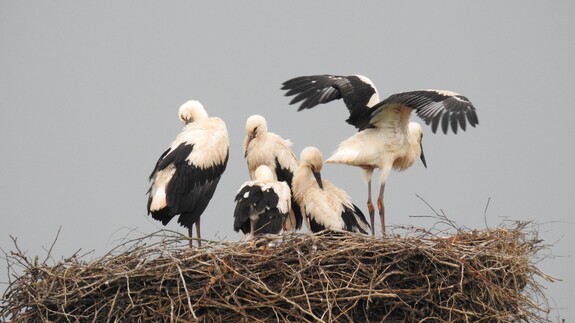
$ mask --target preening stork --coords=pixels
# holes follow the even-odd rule
[[[234,229],[237,233],[240,230],[247,235],[253,236],[261,234],[277,234],[281,232],[286,218],[290,209],[291,199],[291,194],[290,189],[286,182],[275,180],[275,176],[269,167],[265,165],[259,165],[255,171],[254,180],[244,183],[238,192],[235,198],[236,206],[234,213]]]
[[[244,156],[247,162],[250,178],[254,180],[255,171],[259,165],[266,165],[271,169],[278,181],[285,181],[291,189],[293,174],[298,165],[297,159],[292,150],[292,143],[288,140],[284,139],[275,133],[269,132],[266,119],[260,115],[251,115],[246,122],[246,136],[244,140]],[[296,230],[301,228],[303,218],[296,201],[292,197],[292,201],[289,215],[285,223],[285,230]]]
[[[168,149],[162,154],[150,176],[151,186],[148,192],[148,198],[147,209],[154,219],[161,221],[164,226],[175,216],[179,214],[178,223],[187,228],[191,239],[193,235],[192,227],[195,223],[197,238],[201,239],[200,228],[200,217],[206,208],[215,191],[220,178],[226,167],[229,154],[229,143],[227,130],[223,120],[216,117],[209,117],[202,104],[198,101],[190,100],[181,106],[179,110],[179,116],[185,127],[177,136]],[[197,245],[202,246],[199,239]]]
[[[321,172],[323,165],[323,157],[320,151],[314,147],[307,147],[301,153],[300,160],[300,164],[294,175],[293,186],[293,191],[296,199],[301,207],[301,212],[305,215],[308,228],[313,232],[318,232],[326,229],[337,230],[343,230],[367,234],[370,228],[365,217],[361,211],[356,205],[352,204],[350,198],[345,191],[337,187],[327,180],[321,178]]]
[[[445,135],[450,127],[455,134],[459,128],[465,131],[467,122],[474,128],[479,123],[475,108],[465,96],[445,90],[420,90],[396,93],[381,101],[376,87],[367,77],[359,75],[345,76],[322,75],[296,77],[283,83],[282,89],[287,91],[286,96],[296,95],[289,104],[293,104],[303,101],[298,110],[309,109],[317,105],[342,98],[350,113],[347,122],[358,129],[358,133],[340,143],[338,150],[325,162],[332,163],[341,163],[361,167],[363,176],[368,185],[368,207],[373,235],[374,233],[374,209],[371,197],[371,181],[374,168],[380,168],[380,188],[377,202],[383,235],[385,230],[383,194],[386,180],[392,168],[400,171],[407,170],[419,157],[426,168],[422,145],[422,127],[417,123],[409,121],[412,110],[431,127],[434,134],[440,124]]]

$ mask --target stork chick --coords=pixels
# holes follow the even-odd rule
[[[326,229],[335,230],[342,230],[367,234],[369,231],[370,227],[360,209],[352,203],[350,198],[345,191],[337,187],[327,180],[321,178],[321,172],[323,165],[323,158],[321,153],[316,147],[307,147],[301,152],[300,161],[300,165],[294,174],[293,189],[295,198],[301,208],[301,212],[305,215],[307,225],[310,230],[315,233]]]
[[[163,225],[167,225],[174,216],[179,215],[177,223],[188,229],[189,238],[193,236],[192,227],[195,223],[198,242],[198,246],[201,246],[200,217],[206,208],[214,193],[227,164],[229,153],[229,145],[228,134],[224,121],[216,117],[209,117],[200,101],[190,100],[181,106],[179,110],[179,116],[184,125],[183,129],[169,147],[160,157],[149,178],[151,185],[148,191],[148,198],[147,209],[154,219],[161,221]],[[192,247],[192,240],[190,239],[190,247]]]
[[[254,175],[255,179],[244,183],[238,192],[235,198],[236,206],[234,213],[234,229],[237,233],[240,229],[245,234],[251,237],[261,234],[277,234],[281,233],[285,219],[289,212],[291,201],[291,196],[290,189],[286,182],[282,182],[275,180],[275,176],[269,167],[265,165],[260,165],[256,170]]]

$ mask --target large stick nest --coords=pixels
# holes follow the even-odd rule
[[[421,230],[412,230],[405,234],[380,238],[346,233],[296,234],[261,238],[256,241],[233,243],[216,243],[197,249],[189,249],[179,236],[165,232],[126,242],[104,257],[89,262],[75,256],[50,266],[28,259],[18,248],[7,256],[9,267],[23,266],[23,274],[14,276],[4,296],[4,303],[0,309],[0,318],[14,322],[77,321],[96,322],[139,322],[150,321],[183,322],[196,320],[205,321],[292,321],[296,322],[329,321],[424,321],[428,322],[459,321],[505,322],[516,321],[547,321],[548,307],[537,278],[553,279],[538,270],[533,259],[542,246],[533,231],[527,232],[525,223],[513,227],[461,232],[446,237]]]

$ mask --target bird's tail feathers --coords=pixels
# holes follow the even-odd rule
[[[149,209],[151,211],[157,211],[162,209],[166,207],[167,205],[166,198],[166,194],[165,187],[161,186],[162,187],[154,187],[152,190],[150,198]]]
[[[341,149],[337,151],[334,154],[326,160],[326,163],[335,163],[351,165],[358,166],[362,166],[360,162],[358,161],[358,157],[360,152],[358,150],[350,149]]]

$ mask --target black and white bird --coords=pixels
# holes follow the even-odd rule
[[[184,125],[183,129],[177,136],[168,149],[162,154],[150,176],[151,186],[148,192],[148,198],[147,209],[154,219],[161,221],[165,226],[174,216],[179,215],[178,222],[181,226],[188,228],[189,238],[193,236],[192,227],[195,223],[198,243],[201,247],[200,217],[206,208],[227,165],[229,153],[229,145],[228,134],[224,121],[216,117],[209,117],[202,104],[194,100],[190,100],[181,106],[179,110],[179,116]]]
[[[295,197],[301,208],[302,212],[305,216],[308,227],[314,233],[327,229],[334,230],[343,230],[347,231],[368,234],[370,227],[365,217],[361,211],[356,205],[352,204],[351,200],[347,193],[326,180],[321,178],[321,172],[323,165],[323,157],[320,151],[314,147],[306,147],[301,153],[300,160],[300,164],[294,175],[293,186],[293,190]]]
[[[283,83],[282,89],[287,91],[286,96],[296,95],[289,104],[294,104],[302,101],[298,111],[312,108],[319,104],[326,103],[339,99],[343,100],[349,111],[347,122],[358,129],[358,133],[340,143],[336,152],[325,161],[329,163],[340,163],[361,167],[364,180],[368,183],[368,199],[367,203],[372,229],[374,235],[374,209],[371,197],[371,177],[374,169],[380,168],[380,188],[377,202],[381,221],[382,233],[385,234],[384,208],[383,197],[385,182],[392,168],[401,171],[408,169],[419,157],[426,168],[422,145],[423,132],[420,124],[409,121],[412,110],[431,127],[434,134],[440,124],[444,133],[447,133],[450,127],[455,134],[459,128],[465,131],[467,123],[473,127],[479,124],[475,108],[465,96],[445,90],[418,90],[393,94],[384,100],[380,101],[377,89],[367,77],[359,75],[345,76],[323,75],[297,77]]]
[[[276,134],[268,131],[267,121],[262,115],[251,115],[246,122],[246,135],[243,146],[245,160],[246,158],[250,178],[254,180],[255,170],[261,165],[265,165],[269,167],[275,175],[275,179],[279,181],[285,181],[291,189],[293,174],[298,165],[298,161],[292,149],[292,143]],[[303,220],[299,207],[293,197],[290,209],[290,213],[286,220],[285,225],[285,230],[297,230],[301,228]]]
[[[275,180],[275,176],[270,168],[265,165],[260,165],[255,171],[254,180],[244,183],[238,192],[235,198],[236,205],[234,213],[234,229],[237,233],[240,230],[249,237],[253,237],[260,234],[278,234],[282,232],[284,222],[290,209],[291,199],[291,194],[290,189],[286,182]]]

